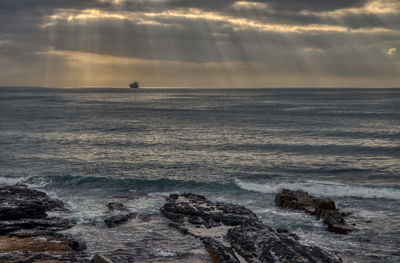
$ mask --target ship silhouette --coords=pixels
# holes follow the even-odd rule
[[[130,84],[130,88],[139,88],[139,86],[138,82],[134,81],[136,82]]]

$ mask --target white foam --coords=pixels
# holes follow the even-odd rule
[[[1,177],[0,175],[0,185],[14,185],[22,183],[28,179],[30,178],[28,177]]]
[[[169,196],[171,194],[178,193],[176,192],[151,192],[147,194],[147,196],[152,197],[161,197],[165,198]]]
[[[10,185],[25,184],[33,188],[43,188],[49,184],[50,182],[45,179],[46,178],[30,175],[32,176],[20,177],[6,177],[0,176],[0,185]]]
[[[277,193],[283,189],[298,190],[306,191],[312,195],[319,196],[344,197],[374,198],[388,199],[395,200],[400,200],[400,189],[381,187],[369,187],[350,185],[335,183],[315,181],[301,182],[287,182],[263,184],[246,182],[239,179],[235,180],[236,185],[245,190],[271,194]]]
[[[26,178],[25,182],[29,187],[36,188],[45,188],[49,183],[50,185],[51,181],[45,179],[45,178],[37,176],[31,176],[27,178]]]
[[[171,257],[175,256],[175,254],[171,252],[167,251],[158,250],[156,254],[157,256],[166,257]]]

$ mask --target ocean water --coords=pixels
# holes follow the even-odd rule
[[[78,225],[70,231],[86,240],[89,253],[108,252],[118,249],[141,262],[186,262],[190,261],[207,262],[209,258],[198,241],[181,235],[167,226],[168,221],[159,215],[159,208],[170,193],[192,192],[204,195],[212,200],[230,202],[243,205],[253,210],[265,223],[275,227],[283,227],[299,235],[304,243],[316,245],[340,256],[346,262],[400,262],[400,89],[187,89],[100,89],[0,88],[0,184],[24,183],[46,192],[67,202],[71,212],[62,215],[76,220]],[[302,213],[276,207],[274,203],[274,195],[283,188],[304,190],[313,195],[333,198],[340,209],[351,213],[347,221],[356,225],[358,231],[345,236],[327,232],[322,222]],[[113,229],[107,229],[102,222],[107,213],[106,204],[110,201],[121,201],[138,215],[127,224]]]

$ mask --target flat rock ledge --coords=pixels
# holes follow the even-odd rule
[[[59,218],[48,217],[47,212],[58,210],[65,210],[63,201],[51,198],[42,192],[20,185],[18,186],[0,186],[0,262],[8,263],[53,262],[88,262],[84,258],[85,243],[69,235],[59,233],[59,231],[67,229],[72,227],[75,223],[68,220]]]
[[[204,196],[188,193],[178,195],[173,193],[166,199],[166,203],[160,208],[161,213],[166,217],[174,222],[169,225],[174,227],[183,234],[189,234],[201,239],[213,262],[217,263],[256,262],[254,263],[279,262],[285,263],[296,262],[318,262],[329,263],[340,262],[340,260],[319,248],[314,246],[303,245],[298,241],[298,237],[283,230],[276,230],[263,224],[252,211],[242,206],[230,204],[209,201]]]
[[[355,230],[346,223],[344,218],[349,214],[341,212],[336,208],[336,204],[332,199],[328,198],[317,198],[310,195],[306,192],[302,191],[295,191],[284,189],[279,193],[275,197],[275,202],[278,206],[292,209],[297,210],[301,210],[311,215],[315,215],[317,219],[322,219],[327,226],[328,231],[340,234],[347,234]]]

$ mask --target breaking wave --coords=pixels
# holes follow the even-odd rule
[[[244,190],[270,194],[274,194],[285,188],[292,190],[300,190],[305,191],[313,195],[320,196],[343,197],[370,198],[375,198],[396,200],[400,200],[400,189],[385,187],[368,187],[326,182],[315,181],[301,182],[286,182],[263,184],[257,183],[245,182],[239,179],[234,179],[237,186]]]

